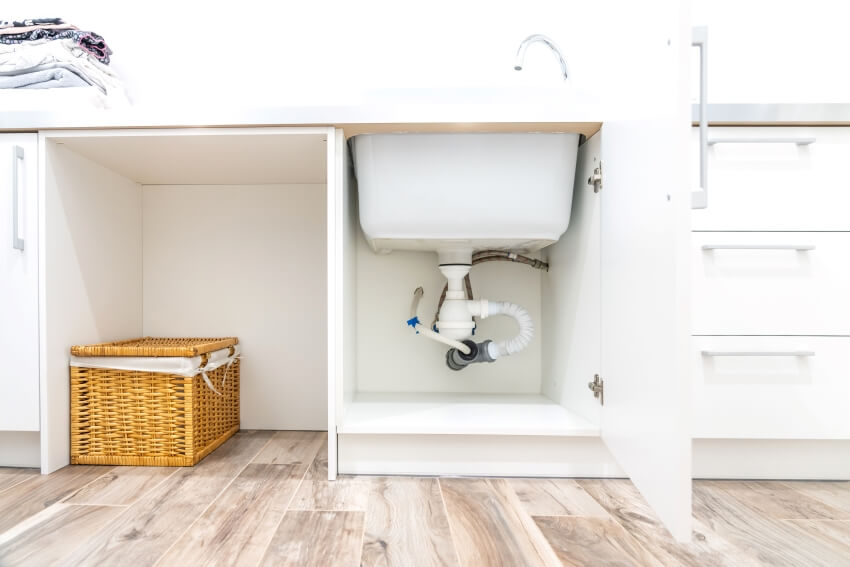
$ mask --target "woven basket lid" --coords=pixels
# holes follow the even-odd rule
[[[238,338],[234,337],[216,338],[168,338],[144,337],[135,339],[90,345],[71,346],[71,354],[75,356],[88,357],[118,357],[122,356],[143,357],[192,357],[229,347],[238,344]]]

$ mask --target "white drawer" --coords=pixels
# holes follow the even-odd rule
[[[850,233],[777,232],[773,233],[739,232],[692,232],[692,309],[693,335],[850,335]]]
[[[694,436],[700,438],[826,439],[850,439],[850,413],[847,408],[850,397],[850,338],[840,337],[693,337],[694,416],[693,425]]]
[[[693,210],[692,230],[833,231],[850,230],[850,127],[709,127],[709,140],[720,141],[709,146],[708,171],[708,208]],[[698,186],[698,128],[692,132],[694,187]],[[792,139],[815,142],[804,144],[782,141]],[[734,143],[728,140],[762,140],[757,142]]]

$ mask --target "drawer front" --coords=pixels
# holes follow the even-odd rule
[[[693,337],[694,421],[694,436],[700,438],[828,439],[850,439],[850,419],[848,415],[848,400],[850,396],[850,337],[761,337],[729,336],[725,337]]]
[[[692,295],[693,335],[850,335],[850,233],[777,232],[773,233],[731,232],[718,233],[692,232]]]
[[[708,208],[693,211],[692,230],[825,231],[850,230],[850,153],[850,128],[840,127],[710,127],[708,139],[719,142],[709,146],[708,165]],[[698,160],[698,129],[694,129],[692,136],[693,159]],[[693,186],[699,185],[695,174]]]

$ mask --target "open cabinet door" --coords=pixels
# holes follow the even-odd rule
[[[688,278],[688,253],[690,192],[688,170],[689,112],[687,62],[690,40],[687,22],[670,20],[667,38],[660,36],[656,51],[647,55],[648,78],[659,100],[636,120],[605,122],[602,129],[601,246],[601,377],[605,383],[601,422],[602,436],[609,450],[674,537],[680,541],[689,540],[691,533],[691,443],[689,419],[690,384],[687,360],[690,336]]]

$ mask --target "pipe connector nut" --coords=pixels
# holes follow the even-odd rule
[[[487,340],[477,344],[473,341],[464,339],[463,343],[470,348],[470,354],[465,354],[455,348],[449,349],[446,354],[446,363],[449,368],[453,370],[458,371],[463,369],[470,364],[485,362],[493,362],[496,360],[490,356],[488,345],[493,341]]]

